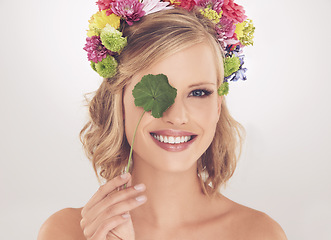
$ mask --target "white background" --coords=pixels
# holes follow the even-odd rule
[[[331,120],[329,92],[331,88],[330,67],[330,46],[331,38],[329,21],[331,0],[277,0],[241,0],[249,17],[253,19],[256,27],[255,46],[246,48],[246,66],[249,70],[247,82],[232,83],[228,100],[229,106],[233,115],[247,130],[245,149],[237,170],[224,194],[237,202],[265,212],[281,224],[290,240],[331,240],[330,220],[331,212],[331,181],[329,175],[331,168]],[[53,213],[65,207],[82,207],[97,189],[98,184],[91,166],[84,154],[78,138],[78,133],[87,119],[87,110],[84,106],[83,94],[96,90],[101,80],[89,66],[84,49],[85,34],[90,16],[98,10],[94,0],[48,1],[34,0],[0,1],[1,56],[0,69],[0,122],[0,195],[0,225],[1,239],[36,239],[41,224]]]

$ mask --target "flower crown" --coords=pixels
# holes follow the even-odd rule
[[[142,17],[146,15],[167,9],[180,8],[190,11],[197,8],[201,14],[215,23],[217,38],[222,49],[225,54],[224,61],[224,79],[223,83],[218,90],[219,95],[226,95],[228,92],[228,81],[246,80],[245,72],[248,70],[243,67],[244,61],[244,56],[241,50],[248,45],[253,45],[253,36],[255,28],[252,23],[252,20],[247,19],[243,7],[235,3],[234,0],[97,0],[97,4],[100,10],[89,19],[89,29],[87,33],[86,44],[84,48],[87,52],[88,59],[91,63],[91,67],[102,77],[107,78],[113,77],[117,71],[117,63],[115,56],[120,54],[123,49],[127,44],[127,38],[123,37],[120,26],[124,22],[131,25]]]

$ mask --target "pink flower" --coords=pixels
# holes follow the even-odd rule
[[[99,0],[95,3],[98,5],[99,9],[99,11],[104,10],[110,9],[111,5],[110,6],[111,2],[113,2],[116,0]]]
[[[220,13],[222,11],[222,7],[224,0],[196,0],[196,5],[204,8],[209,8],[217,12],[218,13]]]
[[[138,0],[117,0],[116,2],[112,2],[111,4],[112,12],[117,15],[124,18],[129,25],[132,25],[134,21],[139,21],[141,17],[145,15],[145,13],[143,10],[144,5]]]
[[[242,22],[246,20],[247,16],[243,15],[245,14],[243,7],[233,2],[233,0],[224,0],[224,3],[222,7],[223,13],[224,17],[225,16],[236,23]]]
[[[223,49],[225,50],[226,46],[229,44],[233,44],[239,42],[236,37],[235,31],[236,27],[233,21],[224,16],[223,15],[219,22],[216,26],[216,31],[218,39]]]
[[[87,37],[86,39],[87,43],[85,45],[84,50],[87,51],[88,56],[88,60],[96,63],[102,61],[102,59],[106,58],[107,55],[112,55],[112,52],[104,47],[101,41],[99,36],[93,36],[91,37]]]
[[[223,15],[218,24],[221,28],[224,33],[224,36],[227,38],[232,38],[234,34],[236,27],[233,21],[224,16]]]
[[[182,8],[187,9],[185,10],[191,11],[196,4],[197,3],[193,0],[182,0],[178,1],[180,2],[179,6]]]

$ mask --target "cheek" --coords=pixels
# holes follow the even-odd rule
[[[124,122],[125,132],[126,136],[129,143],[131,145],[133,139],[134,131],[135,131],[140,118],[144,111],[142,107],[136,107],[134,103],[134,99],[132,95],[125,98],[123,100],[124,111],[125,117],[125,124]],[[141,120],[141,121],[137,130],[137,132],[136,139],[138,139],[138,134],[143,127],[147,124],[149,123],[150,119],[154,118],[147,113],[146,112]]]
[[[210,127],[214,125],[218,122],[219,117],[218,104],[217,99],[213,97],[209,98],[207,98],[202,100],[198,100],[200,99],[190,101],[187,105],[191,116],[192,117],[198,121],[199,123],[204,125],[204,127]]]
[[[133,133],[135,128],[135,124],[134,124],[136,121],[137,109],[134,104],[134,100],[133,97],[129,96],[127,92],[126,91],[123,97],[123,110],[125,118],[124,119],[125,123],[124,124],[125,128],[125,132],[128,142],[131,143],[133,137]]]

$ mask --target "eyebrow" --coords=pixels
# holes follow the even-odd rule
[[[201,83],[196,83],[189,86],[191,89],[191,87],[195,87],[203,85],[217,85],[215,83],[209,82],[199,82]]]

